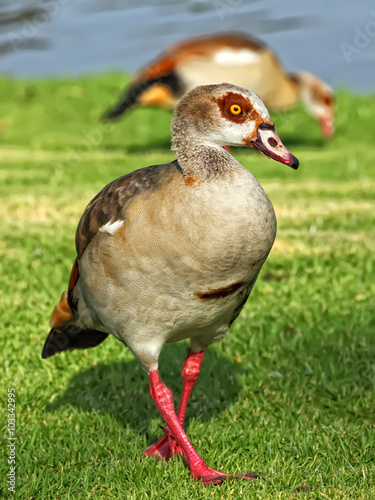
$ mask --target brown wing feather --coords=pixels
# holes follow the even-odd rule
[[[86,248],[98,232],[99,228],[109,222],[126,218],[126,205],[136,196],[148,190],[156,190],[161,182],[167,182],[170,177],[181,171],[177,161],[170,164],[153,166],[139,170],[115,180],[100,191],[87,206],[79,223],[76,236],[76,244],[78,256],[74,263],[70,278],[68,292],[64,291],[59,302],[55,307],[50,322],[51,329],[43,348],[42,357],[47,358],[59,352],[77,349],[83,349],[96,346],[105,340],[109,334],[92,329],[80,330],[75,324],[75,317],[77,305],[73,300],[73,290],[79,278],[78,262]]]
[[[152,190],[157,189],[160,183],[168,180],[168,170],[171,175],[175,174],[179,167],[177,161],[168,164],[158,165],[144,168],[126,175],[108,184],[87,206],[82,216],[77,229],[76,238],[76,248],[79,259],[87,247],[102,226],[110,222],[126,218],[126,207],[131,201],[133,197],[148,190]]]
[[[72,305],[69,297],[70,293],[73,289],[79,277],[79,273],[77,259],[76,259],[73,265],[71,273],[69,282],[68,291],[64,291],[61,296],[60,301],[55,305],[50,321],[50,328],[61,328],[74,321],[74,314]]]
[[[72,292],[79,278],[78,262],[76,258],[73,266],[69,283],[69,291],[64,291],[59,302],[55,305],[50,322],[51,329],[43,347],[42,354],[42,358],[47,358],[57,353],[70,350],[79,349],[83,349],[97,346],[107,338],[108,334],[92,329],[79,330],[74,326],[76,305],[72,300]]]
[[[78,263],[76,259],[73,265],[73,267],[71,273],[68,287],[68,291],[71,291],[74,287],[79,277]]]

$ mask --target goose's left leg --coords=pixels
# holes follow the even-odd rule
[[[182,395],[177,413],[177,418],[183,428],[184,423],[188,401],[192,390],[198,377],[204,354],[204,350],[197,352],[195,352],[190,349],[185,360],[181,374],[183,381]],[[169,460],[173,454],[181,454],[183,453],[179,445],[173,437],[167,425],[164,429],[164,435],[155,443],[146,449],[144,453],[149,456],[155,456],[159,459]]]
[[[257,475],[252,473],[236,474],[233,475],[217,471],[209,467],[198,454],[189,440],[175,412],[173,398],[171,390],[161,381],[159,373],[157,369],[151,369],[149,372],[149,378],[150,394],[160,414],[166,422],[171,433],[181,449],[185,460],[190,469],[191,475],[196,479],[201,481],[207,485],[224,481],[229,476],[238,477],[253,480],[258,479]]]

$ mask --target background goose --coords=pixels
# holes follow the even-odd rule
[[[134,105],[152,105],[173,108],[185,92],[189,91],[198,85],[217,84],[228,80],[237,85],[251,89],[259,95],[269,109],[277,111],[290,109],[301,100],[307,110],[320,124],[323,135],[329,138],[334,132],[333,123],[334,113],[332,89],[320,79],[306,72],[291,74],[285,71],[272,49],[254,38],[239,33],[214,35],[187,40],[170,47],[156,60],[144,68],[136,77],[133,83],[115,107],[105,114],[105,119],[116,119]]]
[[[181,453],[189,466],[192,476],[207,484],[221,482],[229,475],[207,466],[189,441],[183,427],[188,398],[197,378],[205,349],[212,343],[222,340],[244,305],[273,244],[276,231],[276,219],[271,202],[254,176],[231,156],[222,146],[226,145],[254,147],[267,156],[294,168],[298,168],[298,161],[283,145],[275,130],[266,108],[254,92],[229,84],[200,86],[184,96],[177,107],[172,124],[172,149],[176,152],[177,160],[169,164],[153,166],[136,171],[110,183],[89,203],[79,223],[76,236],[77,258],[73,267],[68,292],[64,292],[52,315],[50,332],[43,349],[42,358],[47,358],[58,352],[98,345],[111,333],[128,347],[148,374],[151,397],[167,425],[162,438],[144,452],[168,460],[173,453]],[[175,342],[190,338],[191,345],[181,373],[184,381],[180,406],[175,413],[172,393],[161,380],[158,369],[158,357],[165,343]],[[254,473],[239,474],[243,479],[257,479]]]

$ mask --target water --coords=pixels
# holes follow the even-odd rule
[[[243,31],[257,36],[272,46],[288,70],[293,71],[304,69],[317,74],[334,87],[344,87],[359,92],[375,92],[375,5],[373,0],[354,2],[347,0],[316,0],[312,2],[303,2],[296,0],[261,0],[138,0],[4,0],[0,0],[0,73],[20,77],[25,76],[34,77],[87,74],[115,70],[134,72],[159,54],[166,47],[172,43],[191,36],[224,31]]]

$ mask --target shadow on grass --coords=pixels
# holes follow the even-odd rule
[[[75,376],[71,379],[65,394],[56,401],[47,405],[47,411],[54,411],[65,406],[74,406],[88,413],[95,411],[108,414],[120,421],[122,425],[127,426],[138,432],[146,432],[149,428],[150,419],[158,415],[149,393],[147,376],[137,361],[133,360],[108,363],[101,363]],[[189,401],[187,416],[187,427],[189,423],[189,418],[193,417],[201,421],[208,420],[223,411],[240,397],[241,387],[239,380],[240,376],[245,370],[237,363],[224,356],[215,349],[207,349],[199,377]],[[173,392],[176,409],[180,398],[182,386],[181,369],[188,348],[186,343],[166,346],[160,358],[159,368],[162,379]],[[147,436],[150,443],[161,435],[160,431],[157,435]]]
[[[276,332],[271,335],[261,328],[257,333],[256,342],[250,342],[246,327],[233,347],[233,352],[239,352],[242,357],[242,363],[238,363],[231,357],[221,352],[219,346],[213,346],[206,351],[200,375],[192,394],[187,413],[187,430],[192,416],[199,421],[209,421],[243,399],[247,398],[249,407],[259,406],[262,412],[271,412],[274,418],[303,418],[324,423],[341,419],[350,422],[371,422],[373,418],[373,405],[369,404],[374,386],[373,369],[375,358],[375,345],[373,341],[374,322],[364,305],[360,316],[358,310],[354,316],[329,312],[322,313],[318,305],[309,311],[316,318],[313,325],[307,322],[302,310],[292,323],[280,323]],[[159,415],[149,395],[147,376],[135,358],[118,362],[117,357],[124,347],[113,339],[107,339],[106,343],[114,361],[98,364],[73,376],[65,393],[56,401],[47,406],[48,412],[69,406],[79,408],[85,413],[98,412],[106,414],[138,433],[146,433],[149,445],[162,434],[156,429],[152,435],[148,435],[150,421]],[[187,341],[165,346],[160,357],[159,367],[162,379],[173,392],[177,406],[180,397],[182,385],[181,370],[188,347]],[[275,321],[275,311],[264,311],[263,321],[266,326]],[[270,275],[267,279],[278,279],[278,275]],[[312,263],[306,262],[306,269]]]

